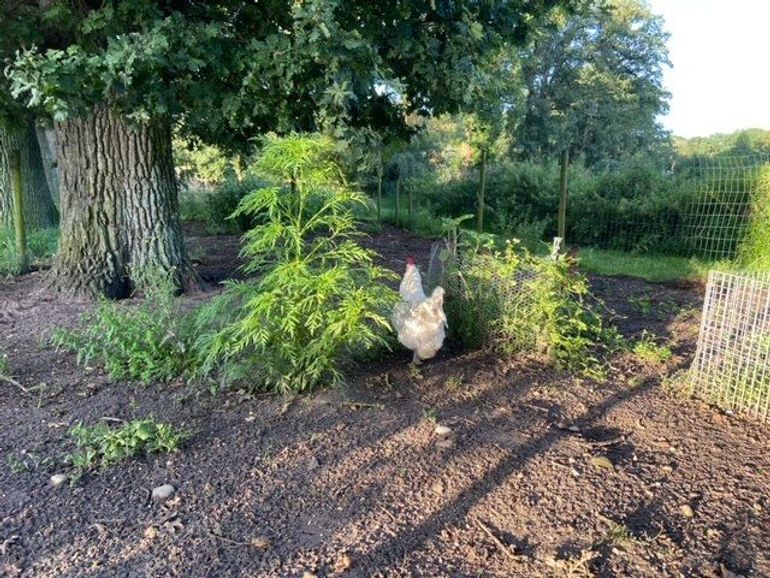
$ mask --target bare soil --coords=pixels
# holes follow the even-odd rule
[[[614,321],[627,337],[650,331],[670,342],[676,356],[664,365],[644,364],[628,353],[613,358],[610,379],[600,384],[555,371],[535,359],[504,360],[490,354],[446,352],[416,371],[409,368],[410,352],[400,350],[384,361],[356,369],[348,387],[290,399],[232,391],[215,397],[182,382],[149,386],[113,382],[97,368],[78,368],[73,357],[40,347],[55,326],[74,326],[89,303],[56,300],[40,292],[40,272],[20,278],[0,280],[0,346],[8,352],[12,373],[25,388],[46,384],[29,394],[10,384],[0,382],[0,575],[34,577],[264,577],[363,577],[704,576],[770,576],[770,430],[677,395],[666,377],[687,366],[694,350],[701,297],[698,288],[655,285],[631,279],[592,278],[593,291],[616,313]],[[130,461],[87,476],[74,486],[51,487],[49,477],[63,468],[49,463],[72,449],[66,430],[74,424],[148,416],[189,429],[194,433],[178,453]],[[190,237],[189,242],[202,276],[213,284],[233,274],[238,245],[235,237]],[[369,242],[400,273],[407,253],[426,260],[431,243],[388,228]],[[167,482],[178,488],[174,498],[162,505],[150,500],[151,488]],[[14,474],[9,464],[27,463],[29,470]],[[434,433],[438,424],[452,428],[447,438]]]

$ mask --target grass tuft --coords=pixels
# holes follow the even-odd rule
[[[34,267],[44,266],[50,263],[52,256],[57,252],[59,228],[49,228],[28,232],[27,239],[30,264]],[[15,244],[15,235],[12,229],[0,226],[0,275],[12,275],[18,272],[18,263]]]
[[[719,261],[704,261],[700,259],[661,255],[648,255],[642,256],[621,252],[589,248],[579,251],[579,264],[583,270],[600,275],[609,276],[621,276],[636,277],[650,282],[695,281],[704,280],[712,268],[726,268],[729,264]]]

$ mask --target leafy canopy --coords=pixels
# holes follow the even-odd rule
[[[231,144],[271,130],[282,132],[327,128],[344,132],[343,125],[382,129],[401,123],[405,112],[438,113],[470,101],[488,77],[479,67],[485,55],[510,42],[520,42],[555,4],[571,7],[581,0],[507,0],[487,3],[468,0],[401,0],[386,2],[363,0],[269,0],[249,3],[233,0],[202,2],[119,0],[110,3],[62,0],[45,4],[47,8],[25,12],[23,21],[29,24],[12,44],[22,50],[14,60],[6,51],[2,58],[13,61],[9,71],[14,95],[29,105],[60,118],[108,99],[137,120],[156,115],[175,115],[193,133],[209,141]]]
[[[662,18],[651,13],[649,7],[642,0],[611,0],[596,3],[588,10],[574,15],[555,10],[551,18],[551,25],[537,31],[527,49],[518,53],[527,94],[526,109],[515,134],[522,154],[527,157],[553,157],[565,149],[584,156],[589,165],[606,158],[617,158],[652,148],[667,140],[667,135],[657,122],[657,117],[667,110],[668,95],[662,85],[663,68],[669,64]]]

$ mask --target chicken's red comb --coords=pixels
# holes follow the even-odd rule
[[[415,257],[411,256],[407,256],[406,259],[406,261],[408,265],[416,265],[416,261]]]

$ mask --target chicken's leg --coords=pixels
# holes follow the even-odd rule
[[[417,366],[422,364],[422,362],[416,351],[413,353],[413,357],[412,364]]]

